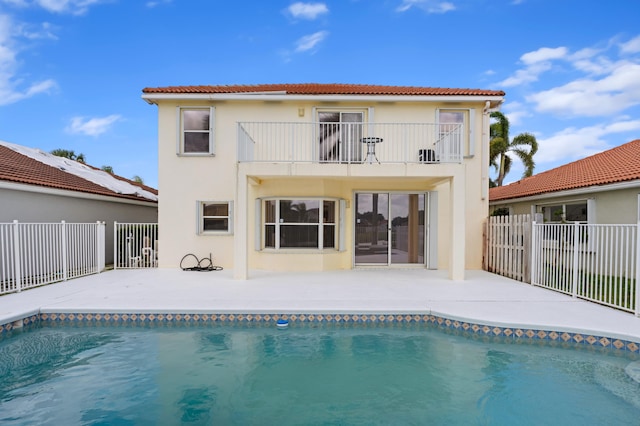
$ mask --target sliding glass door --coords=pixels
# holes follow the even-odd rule
[[[354,264],[362,265],[425,264],[425,251],[426,231],[425,222],[427,202],[426,193],[357,193],[355,197],[356,212],[355,223],[355,247]]]

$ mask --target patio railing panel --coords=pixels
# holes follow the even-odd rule
[[[10,293],[86,275],[98,273],[104,269],[104,236],[105,224],[100,222],[79,224],[57,223],[22,223],[15,222],[0,224],[0,294]]]
[[[122,223],[114,222],[114,269],[127,269],[154,268],[158,266],[159,247],[158,240],[158,223]]]
[[[464,137],[462,124],[408,123],[364,123],[342,122],[240,122],[238,126],[238,162],[288,162],[358,164],[378,162],[383,163],[461,163],[463,158],[462,150]],[[373,151],[376,155],[367,155]]]
[[[638,225],[620,225],[562,224],[533,224],[533,245],[532,284],[551,289],[580,298],[638,314],[638,296],[637,292],[638,272]]]

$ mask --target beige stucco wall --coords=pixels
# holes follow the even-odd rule
[[[236,163],[237,122],[250,121],[281,122],[313,122],[313,108],[356,108],[368,111],[372,107],[374,122],[436,122],[436,108],[447,105],[411,103],[360,103],[227,101],[210,103],[189,101],[159,101],[158,111],[159,157],[159,213],[161,258],[159,267],[177,267],[184,254],[192,253],[200,257],[211,255],[215,264],[228,268],[234,268],[234,235],[197,235],[197,201],[233,201],[237,208],[237,177],[256,176],[247,189],[246,212],[235,211],[236,228],[246,221],[248,268],[321,270],[326,269],[347,269],[352,267],[353,211],[353,191],[438,191],[438,268],[448,268],[452,259],[465,259],[464,269],[480,269],[482,256],[482,224],[488,213],[488,204],[482,186],[482,169],[488,161],[482,158],[483,104],[475,104],[475,156],[466,158],[462,165],[381,164],[351,166],[298,164],[288,165]],[[256,197],[277,196],[325,196],[345,199],[350,202],[346,212],[346,253],[259,253],[254,250],[255,202]],[[215,106],[215,156],[190,157],[176,155],[177,106]],[[458,228],[464,241],[464,253],[452,253],[451,235]],[[456,227],[452,222],[452,205],[463,206],[458,215],[465,225]],[[459,183],[455,201],[450,193],[453,176]],[[455,108],[471,108],[472,104],[461,104]]]
[[[551,197],[538,197],[526,201],[514,202],[499,202],[491,203],[491,211],[503,207],[512,208],[512,214],[530,214],[532,205],[536,206],[582,202],[590,199],[595,201],[595,205],[596,215],[594,223],[599,224],[633,224],[638,222],[638,199],[640,192],[640,182],[636,187],[632,187],[624,189],[617,189],[606,191],[581,191],[577,194]]]

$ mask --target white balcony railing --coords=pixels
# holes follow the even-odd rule
[[[357,123],[337,122],[333,123],[242,122],[238,124],[238,162],[336,163],[349,164],[372,163],[462,163],[463,126],[459,124],[409,123]]]

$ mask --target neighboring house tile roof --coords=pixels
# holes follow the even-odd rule
[[[0,181],[5,181],[99,195],[149,202],[157,202],[158,190],[116,175],[109,175],[115,182],[109,187],[105,186],[71,173],[62,167],[56,167],[37,160],[19,151],[27,152],[31,151],[48,156],[52,155],[34,149],[6,143],[0,141]],[[105,172],[92,166],[82,165],[73,160],[63,159],[69,166],[83,167],[89,176],[95,172],[97,181],[105,181]],[[113,188],[119,186],[118,182],[125,182],[124,188],[131,187],[129,193],[119,192]]]
[[[471,89],[441,88],[402,86],[342,84],[301,83],[299,84],[269,84],[247,85],[231,85],[211,86],[207,85],[193,86],[174,86],[151,88],[144,88],[142,93],[183,94],[223,94],[246,93],[281,92],[292,95],[369,95],[424,96],[504,96],[506,92],[495,90]]]
[[[489,192],[489,201],[498,201],[524,197],[565,190],[615,183],[640,179],[640,138],[614,148],[591,156],[518,181],[501,187],[491,188]]]

